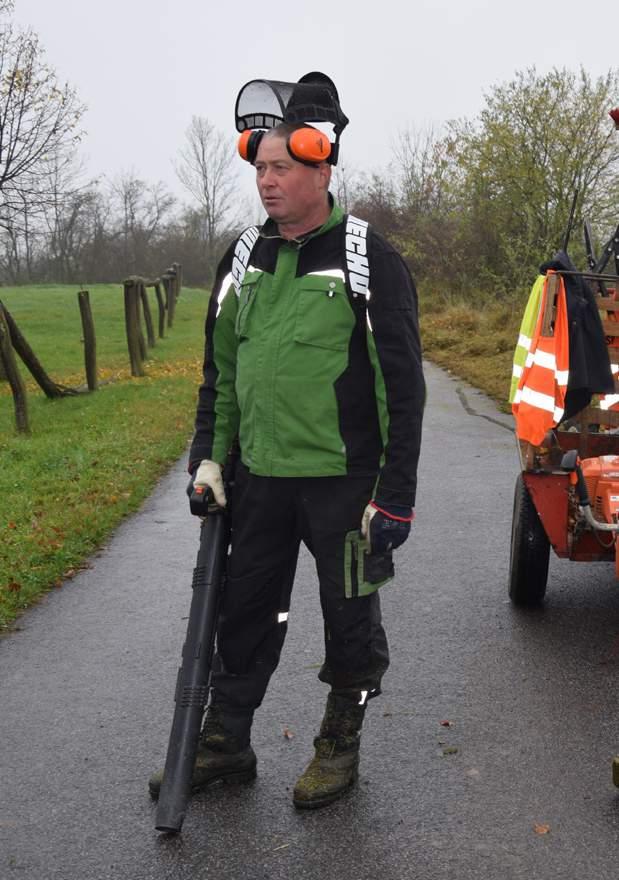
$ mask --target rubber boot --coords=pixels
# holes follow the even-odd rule
[[[222,715],[221,710],[215,706],[208,706],[203,727],[200,737],[192,781],[192,792],[197,792],[218,781],[226,783],[241,783],[255,779],[257,762],[255,754],[250,744],[250,731],[253,713],[249,714]],[[154,799],[158,798],[163,778],[164,770],[155,771],[148,781],[149,792]]]
[[[293,804],[300,809],[313,809],[328,805],[343,795],[349,787],[353,785],[358,776],[360,733],[366,706],[360,702],[361,692],[348,693],[344,695],[332,691],[328,697],[326,709],[319,736],[314,739],[315,755],[296,784],[293,794]]]

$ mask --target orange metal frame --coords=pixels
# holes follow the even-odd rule
[[[577,561],[612,561],[615,557],[615,542],[600,532],[597,537],[590,531],[580,531],[576,526],[577,499],[568,474],[558,469],[563,453],[576,448],[581,459],[605,455],[619,455],[619,434],[610,432],[619,428],[619,412],[589,407],[570,420],[570,430],[554,430],[550,445],[536,447],[521,441],[519,447],[524,481],[552,547],[558,556]],[[614,280],[615,297],[597,297],[600,311],[612,362],[617,363],[619,354],[619,336],[614,335],[619,315],[619,280]],[[546,332],[551,332],[554,314],[554,297],[548,296],[544,318]],[[619,393],[619,381],[615,380],[616,392]]]

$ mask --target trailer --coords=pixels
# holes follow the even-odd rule
[[[619,402],[604,408],[604,401],[594,398],[588,406],[547,432],[540,446],[519,439],[520,472],[516,480],[512,524],[509,575],[509,597],[515,605],[525,606],[539,605],[546,594],[551,547],[557,556],[579,562],[614,562],[619,575]],[[617,395],[619,390],[619,274],[610,275],[597,272],[558,272],[550,280],[543,318],[544,333],[552,336],[559,276],[577,274],[596,288],[595,299],[601,318]]]

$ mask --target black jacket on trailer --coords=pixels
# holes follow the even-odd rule
[[[606,341],[595,297],[587,281],[578,275],[564,275],[569,329],[569,373],[565,404],[564,419],[569,419],[589,404],[593,394],[614,393],[614,382],[610,366]],[[565,251],[559,251],[552,260],[541,265],[540,270],[544,275],[548,269],[572,271],[577,271]]]

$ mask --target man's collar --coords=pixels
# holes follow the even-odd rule
[[[330,192],[328,196],[331,209],[329,216],[322,225],[294,239],[284,239],[300,243],[304,243],[310,239],[326,232],[339,223],[343,217],[343,211],[335,200]],[[260,235],[265,238],[283,238],[280,234],[276,222],[269,218],[267,219],[260,229]]]

